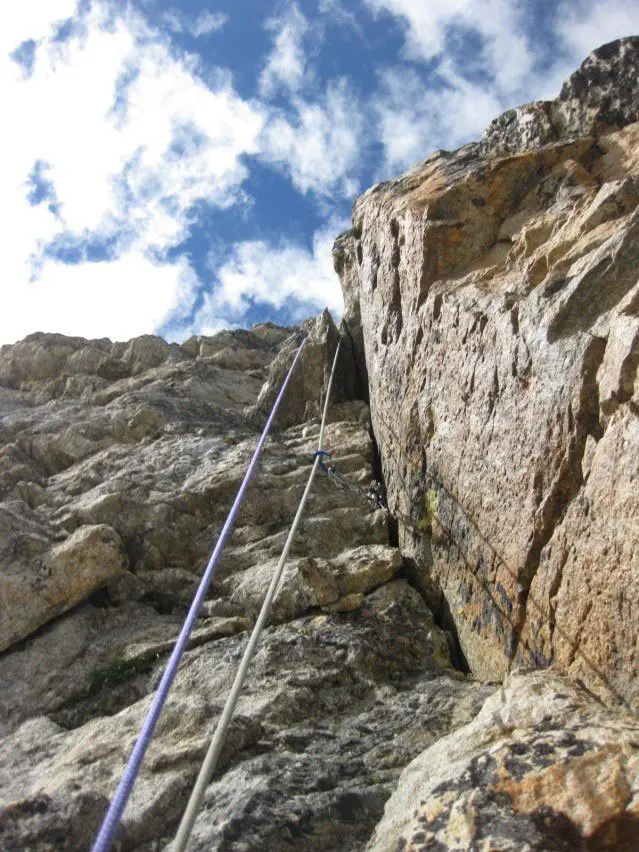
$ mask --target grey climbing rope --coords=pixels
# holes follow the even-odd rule
[[[239,667],[233,684],[200,771],[174,841],[171,847],[172,852],[184,852],[202,803],[206,790],[216,766],[244,682],[264,626],[269,616],[272,604],[281,576],[307,501],[322,456],[324,436],[332,385],[341,344],[340,339],[336,350],[327,387],[319,438],[319,448],[314,460],[300,503],[260,612]]]

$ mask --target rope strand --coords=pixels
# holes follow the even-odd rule
[[[259,440],[241,485],[205,571],[152,702],[137,741],[131,754],[122,778],[107,812],[92,848],[92,852],[108,852],[112,844],[121,818],[131,793],[159,717],[167,698],[196,619],[215,571],[220,556],[231,532],[240,506],[247,490],[275,416],[306,341],[304,337],[297,351]]]
[[[322,456],[324,435],[331,391],[341,343],[340,339],[335,354],[327,387],[319,438],[318,450],[300,503],[260,612],[239,667],[232,687],[192,792],[173,844],[171,848],[173,852],[184,852],[190,837],[208,785],[217,763],[245,679],[264,626],[269,616],[273,600],[290,550],[298,527]]]

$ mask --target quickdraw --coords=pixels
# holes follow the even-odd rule
[[[365,499],[376,507],[386,509],[387,505],[382,485],[378,481],[373,481],[367,490],[358,484],[351,481],[337,470],[334,464],[327,466],[324,460],[331,459],[331,453],[324,450],[320,450],[315,453],[313,458],[319,458],[319,465],[339,490],[344,491],[349,491]]]

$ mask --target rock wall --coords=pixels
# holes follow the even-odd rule
[[[8,851],[88,848],[118,782],[206,560],[238,488],[270,404],[300,340],[300,330],[264,326],[186,341],[181,347],[148,337],[121,344],[38,334],[0,351],[0,718],[0,848]],[[470,721],[492,690],[453,670],[448,641],[419,594],[404,578],[399,550],[388,545],[387,514],[356,492],[338,490],[327,478],[318,478],[223,754],[194,833],[191,849],[355,849],[364,847],[404,766],[440,736]],[[186,653],[117,838],[121,849],[159,849],[172,838],[281,550],[312,463],[318,435],[318,410],[339,333],[327,313],[303,325],[309,340]],[[326,439],[342,474],[366,489],[373,476],[368,406],[352,397],[356,372],[345,340]]]
[[[596,50],[566,83],[557,101],[525,105],[493,121],[483,139],[453,152],[438,152],[396,180],[373,187],[354,203],[353,228],[335,244],[335,264],[345,291],[348,324],[367,368],[373,429],[379,445],[390,506],[399,523],[401,548],[415,580],[440,618],[454,626],[471,671],[484,678],[502,678],[514,664],[551,665],[582,681],[605,701],[639,708],[637,629],[639,624],[639,281],[639,38],[627,38]]]
[[[392,183],[374,188],[355,204],[354,229],[336,242],[335,261],[345,289],[347,317],[326,437],[337,468],[359,491],[319,476],[190,845],[191,850],[508,850],[635,849],[639,826],[639,722],[625,710],[637,704],[637,541],[639,294],[637,282],[639,134],[637,88],[639,39],[628,39],[597,50],[568,81],[557,102],[528,105],[496,119],[481,142],[434,156]],[[340,333],[327,312],[291,330],[268,325],[170,344],[148,335],[125,343],[38,334],[0,350],[0,850],[88,849],[119,779],[200,576],[302,333],[309,339],[186,652],[116,838],[118,850],[168,849],[297,507],[316,449],[323,390]],[[369,432],[373,421],[393,516],[365,493],[379,462]]]

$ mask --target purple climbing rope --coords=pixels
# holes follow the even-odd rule
[[[218,561],[233,527],[237,513],[253,475],[264,444],[288,384],[305,343],[307,338],[303,338],[274,404],[228,516],[204,573],[153,700],[116,792],[112,800],[92,848],[92,852],[108,852],[112,844],[121,818],[129,798],[159,717],[167,698],[194,624],[217,566]]]

